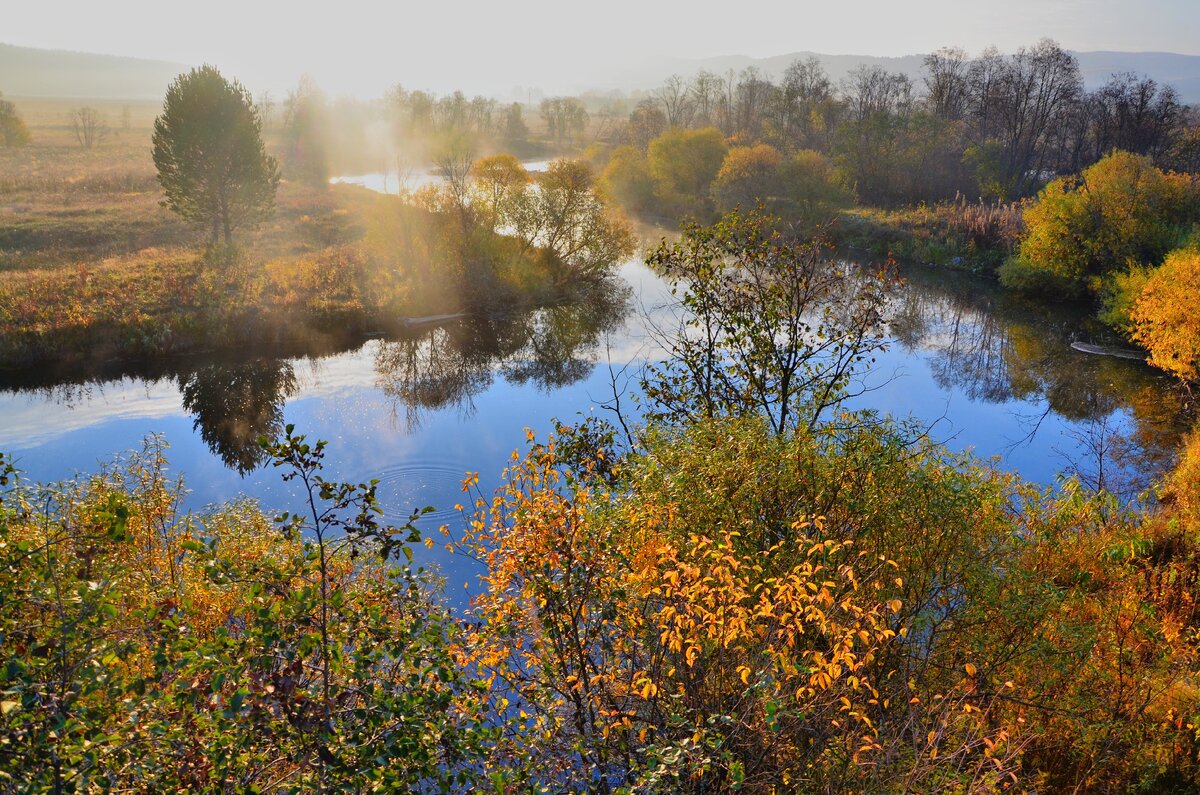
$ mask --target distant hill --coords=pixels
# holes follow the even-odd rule
[[[187,65],[143,59],[55,50],[48,50],[0,44],[0,92],[12,96],[95,99],[161,99],[168,85],[179,73],[191,69]]]
[[[1200,104],[1200,56],[1194,56],[1160,52],[1143,52],[1137,53],[1097,51],[1097,52],[1076,52],[1088,88],[1094,88],[1106,82],[1113,73],[1132,72],[1146,75],[1159,82],[1174,86],[1179,93],[1182,101],[1189,104]]]
[[[627,90],[655,88],[673,74],[689,77],[704,68],[722,75],[730,69],[738,72],[748,67],[756,67],[772,78],[777,80],[794,60],[816,57],[836,84],[860,65],[875,65],[919,79],[924,55],[918,54],[896,57],[856,55],[834,55],[802,51],[763,58],[734,55],[699,59],[655,58],[587,80],[590,85]],[[1113,73],[1132,72],[1148,76],[1161,83],[1173,85],[1179,93],[1182,101],[1189,104],[1200,103],[1200,56],[1155,52],[1107,52],[1073,52],[1077,57],[1087,88],[1094,89],[1105,83]]]
[[[191,66],[178,63],[0,44],[0,91],[11,96],[28,97],[147,100],[160,100],[171,79]],[[892,57],[823,54],[803,51],[763,58],[734,55],[696,59],[657,57],[624,61],[622,66],[579,64],[564,65],[544,78],[552,91],[597,89],[631,91],[654,89],[673,73],[689,77],[704,68],[719,73],[755,66],[776,80],[793,60],[816,56],[836,83],[861,64],[876,65],[919,78],[923,54]],[[1185,103],[1200,103],[1200,56],[1153,52],[1076,52],[1088,88],[1104,84],[1112,73],[1132,71],[1175,86]],[[483,86],[461,86],[468,93],[487,89]],[[492,83],[502,83],[506,78],[497,74]]]

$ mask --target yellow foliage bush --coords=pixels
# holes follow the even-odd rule
[[[1133,324],[1132,338],[1149,351],[1152,364],[1173,374],[1186,381],[1200,380],[1200,308],[1196,305],[1200,293],[1200,251],[1182,248],[1168,256],[1161,267],[1150,275],[1130,314]]]

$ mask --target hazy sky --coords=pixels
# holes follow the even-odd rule
[[[759,57],[798,51],[884,55],[922,53],[950,43],[975,51],[992,44],[1008,51],[1048,35],[1072,50],[1158,50],[1200,55],[1200,0],[770,0],[689,0],[607,0],[586,4],[566,0],[429,0],[425,2],[340,0],[317,3],[271,0],[93,0],[67,3],[44,0],[9,4],[0,23],[0,42],[217,65],[250,85],[290,85],[306,70],[330,90],[372,95],[391,83],[443,91],[455,85],[471,91],[495,91],[500,85],[595,82],[609,70],[619,71],[653,56],[690,57],[741,54]]]

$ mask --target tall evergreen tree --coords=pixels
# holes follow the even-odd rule
[[[280,174],[275,159],[266,154],[261,135],[261,120],[249,92],[238,81],[229,82],[214,67],[206,65],[179,76],[168,88],[162,114],[156,118],[153,137],[153,157],[165,195],[163,204],[191,223],[211,230],[211,244],[217,244],[223,234],[225,245],[231,244],[233,228],[253,228],[272,213]]]

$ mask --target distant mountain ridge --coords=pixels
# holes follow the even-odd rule
[[[0,43],[0,92],[10,96],[61,98],[153,100],[161,99],[171,81],[180,73],[191,69],[189,65],[128,57],[24,47]]]
[[[95,99],[161,99],[170,81],[192,65],[164,61],[0,44],[0,92],[13,96]],[[546,79],[572,85],[577,90],[652,90],[673,74],[689,77],[704,68],[718,73],[754,67],[777,79],[794,59],[817,57],[836,84],[860,64],[877,65],[918,78],[924,56],[917,54],[895,57],[855,55],[834,55],[801,51],[763,58],[735,55],[704,58],[649,57],[617,67],[577,65],[558,70]],[[1160,52],[1093,52],[1076,52],[1087,88],[1097,88],[1114,73],[1133,71],[1174,86],[1185,103],[1200,103],[1200,56]],[[468,94],[487,89],[482,86],[461,86]],[[566,85],[546,85],[548,91],[565,92]]]

